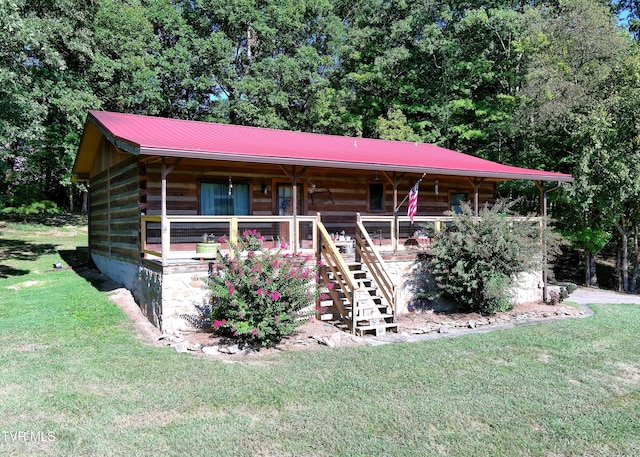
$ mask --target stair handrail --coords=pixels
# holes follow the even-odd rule
[[[318,249],[330,270],[332,271],[334,278],[342,290],[353,310],[356,306],[355,299],[355,292],[357,289],[357,284],[353,274],[344,260],[330,236],[323,223],[318,220],[317,227],[319,238]],[[342,315],[343,318],[349,317]]]
[[[388,272],[385,262],[379,254],[372,241],[369,234],[361,220],[357,220],[356,225],[356,251],[370,272],[376,284],[383,295],[387,302],[395,312],[395,286]]]

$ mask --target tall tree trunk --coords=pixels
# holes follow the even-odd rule
[[[596,254],[589,250],[585,250],[585,285],[588,287],[599,287],[596,269]]]
[[[624,291],[622,282],[621,263],[621,249],[616,250],[615,272],[615,274],[616,290],[620,292]]]
[[[88,211],[88,189],[85,188],[83,193],[82,208],[82,213],[87,213]]]
[[[616,227],[621,237],[621,244],[618,253],[620,255],[619,270],[617,273],[619,274],[618,289],[620,291],[629,291],[629,253],[628,244],[629,234],[623,219],[622,223],[616,223]]]
[[[639,227],[637,223],[634,228],[633,241],[633,271],[630,282],[629,291],[634,293],[636,292],[637,282],[640,265],[639,239]]]

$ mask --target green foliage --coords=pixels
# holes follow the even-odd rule
[[[611,238],[613,233],[603,230],[590,227],[583,227],[570,231],[563,231],[563,234],[572,245],[574,247],[578,249],[584,249],[594,253],[600,252]]]
[[[221,267],[211,281],[213,294],[212,299],[211,320],[215,331],[222,335],[238,338],[241,342],[265,346],[272,346],[278,343],[285,337],[294,333],[298,326],[306,321],[314,310],[315,292],[315,272],[306,265],[311,259],[295,255],[284,254],[279,250],[273,251],[261,248],[262,237],[255,230],[245,232],[239,240],[237,245],[231,245],[233,256],[217,253],[217,260]]]
[[[638,43],[616,26],[615,11],[627,10],[632,21],[639,19],[637,0],[619,0],[612,5],[599,0],[503,1],[360,0],[357,4],[345,1],[149,0],[83,2],[78,0],[38,1],[12,0],[1,3],[0,22],[0,194],[20,198],[24,203],[47,199],[69,208],[82,190],[69,178],[87,109],[99,109],[296,130],[433,143],[512,165],[574,173],[577,185],[555,209],[564,229],[612,232],[622,215],[628,223],[634,200],[638,143]]]
[[[17,206],[6,206],[0,209],[0,215],[12,217],[19,217],[25,219],[32,217],[52,215],[59,215],[65,213],[54,202],[47,200],[43,200]]]
[[[493,313],[511,308],[509,289],[517,273],[527,272],[543,268],[543,248],[538,220],[526,219],[515,220],[507,216],[513,216],[511,209],[515,202],[498,201],[493,207],[481,209],[480,218],[474,217],[473,212],[467,203],[462,205],[462,212],[458,214],[450,212],[454,219],[451,225],[437,235],[431,247],[432,256],[422,268],[430,270],[437,287],[436,291],[444,297],[461,305],[470,311]],[[547,229],[545,238],[547,249],[547,260],[558,252],[558,238]]]

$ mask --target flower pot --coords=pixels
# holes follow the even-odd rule
[[[215,256],[217,253],[219,249],[220,244],[218,243],[197,243],[196,246],[196,253],[201,254],[206,254],[209,256]]]

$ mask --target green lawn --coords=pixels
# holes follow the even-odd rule
[[[178,353],[173,349],[150,347],[139,341],[124,313],[73,270],[50,271],[52,263],[69,258],[69,250],[86,243],[86,229],[0,224],[0,455],[247,456],[503,456],[528,455],[551,456],[631,456],[640,454],[640,307],[632,305],[595,305],[593,318],[564,320],[489,333],[372,348],[346,348],[284,353],[271,357],[239,357],[235,363]]]

